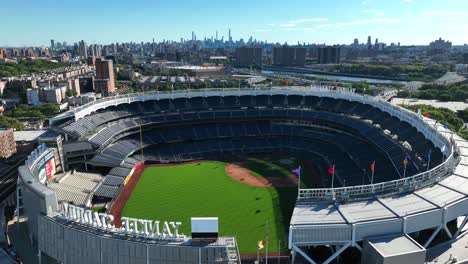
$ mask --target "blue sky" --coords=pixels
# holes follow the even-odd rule
[[[219,36],[226,36],[230,27],[234,39],[242,38],[246,39],[251,35],[259,40],[294,43],[302,42],[336,44],[341,43],[351,43],[356,36],[362,42],[366,41],[368,35],[387,43],[398,42],[405,44],[426,44],[435,39],[441,37],[457,44],[468,43],[468,0],[293,0],[135,0],[129,1],[113,0],[13,0],[0,3],[1,25],[0,46],[14,46],[49,45],[51,39],[73,43],[83,39],[88,43],[102,43],[133,41],[150,41],[153,37],[158,41],[165,39],[178,40],[182,37],[188,39],[193,29],[199,38],[214,36],[217,29]]]

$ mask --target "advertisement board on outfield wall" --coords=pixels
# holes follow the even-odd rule
[[[51,179],[52,177],[56,172],[55,160],[54,156],[55,157],[54,153],[52,149],[49,149],[44,156],[37,161],[36,166],[37,170],[37,174],[39,181],[43,184],[47,181]]]

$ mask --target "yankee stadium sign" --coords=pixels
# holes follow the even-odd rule
[[[131,235],[136,235],[150,239],[172,241],[184,241],[186,237],[185,235],[179,233],[179,228],[182,223],[181,222],[157,221],[124,217],[121,217],[121,228],[115,227],[112,223],[115,219],[113,215],[102,213],[94,212],[88,209],[66,203],[63,203],[63,209],[61,213],[61,216],[68,220],[88,225],[108,231],[120,233],[125,233]]]

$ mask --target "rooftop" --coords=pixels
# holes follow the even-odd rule
[[[24,141],[29,142],[33,141],[37,139],[47,131],[45,130],[32,130],[28,131],[15,131],[14,134],[15,141]]]
[[[397,237],[381,237],[368,240],[372,245],[375,248],[384,256],[392,256],[407,253],[424,250],[426,250],[423,248],[413,240],[407,236],[399,236]]]

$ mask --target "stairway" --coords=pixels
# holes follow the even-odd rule
[[[237,245],[237,241],[236,241],[235,237],[227,237],[225,239],[227,251],[229,258],[229,264],[241,264],[241,261]]]

